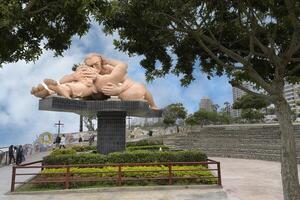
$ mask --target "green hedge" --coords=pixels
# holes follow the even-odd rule
[[[80,145],[75,145],[70,148],[74,149],[77,153],[78,152],[93,151],[96,150],[96,146],[92,146]]]
[[[180,151],[172,152],[150,151],[134,151],[132,152],[120,152],[112,153],[107,155],[87,153],[66,155],[51,155],[44,157],[44,164],[52,165],[57,164],[95,164],[116,163],[142,163],[165,162],[190,162],[207,161],[207,155],[199,151]]]
[[[163,145],[163,141],[161,140],[139,140],[141,141],[129,142],[126,143],[126,147],[139,146],[147,146],[151,145],[149,146],[156,145]]]
[[[56,149],[52,151],[50,155],[52,156],[67,155],[75,155],[76,153],[77,152],[73,149],[69,148],[65,149]]]
[[[126,148],[127,151],[131,151],[142,150],[159,151],[160,148],[165,151],[165,150],[169,150],[169,147],[168,147],[164,145],[154,145],[150,146],[130,146]]]

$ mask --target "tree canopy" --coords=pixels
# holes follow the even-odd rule
[[[260,109],[268,107],[271,103],[271,102],[264,98],[260,96],[256,96],[248,94],[247,94],[243,96],[236,101],[234,102],[233,107],[235,109],[249,109],[253,108],[256,109]]]
[[[164,124],[170,125],[174,125],[176,122],[176,120],[180,119],[184,120],[186,118],[187,112],[182,103],[173,103],[175,104],[171,104],[165,107],[163,113],[163,120]]]
[[[70,48],[72,36],[77,35],[82,36],[87,32],[90,26],[90,10],[96,8],[99,12],[104,4],[102,1],[90,0],[66,0],[62,1],[58,0],[10,0],[8,1],[0,1],[0,66],[6,63],[17,62],[18,60],[33,61],[37,59],[42,53],[43,49],[55,51],[55,55],[61,55],[63,51]]]
[[[200,59],[201,69],[210,76],[227,74],[235,86],[242,87],[241,80],[247,80],[253,82],[268,92],[273,93],[274,89],[270,84],[274,83],[279,76],[284,76],[290,81],[299,80],[300,68],[299,19],[300,7],[298,2],[292,1],[276,1],[272,0],[260,1],[243,1],[193,0],[189,1],[179,0],[167,0],[163,1],[157,0],[124,0],[122,1],[112,1],[111,12],[105,16],[95,14],[98,20],[102,21],[108,34],[118,30],[121,39],[115,41],[116,48],[131,54],[144,55],[145,59],[141,60],[141,64],[146,70],[146,74],[149,80],[157,76],[162,76],[170,72],[178,75],[183,73],[182,84],[187,85],[194,79],[193,73],[197,59]],[[158,60],[161,66],[156,65]]]
[[[251,123],[255,122],[259,122],[259,121],[263,120],[264,116],[264,114],[256,110],[252,109],[242,109],[241,116],[244,119]]]
[[[225,114],[223,113],[219,113],[214,111],[210,112],[205,110],[199,110],[190,115],[186,118],[186,124],[191,125],[202,125],[200,126],[211,124],[228,124],[231,122],[231,118]]]

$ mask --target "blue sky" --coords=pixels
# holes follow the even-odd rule
[[[139,63],[142,58],[141,56],[130,57],[126,54],[115,50],[112,41],[117,35],[111,36],[107,36],[101,31],[101,27],[93,23],[89,33],[82,38],[74,37],[70,49],[65,52],[62,57],[53,57],[53,52],[49,51],[44,51],[38,61],[27,63],[23,61],[5,65],[0,71],[0,84],[2,88],[0,95],[0,147],[12,144],[19,144],[30,143],[40,134],[45,131],[56,132],[55,122],[60,120],[65,124],[62,128],[62,132],[74,132],[78,131],[79,121],[79,116],[75,114],[69,113],[38,111],[38,99],[34,97],[30,94],[31,87],[36,85],[46,78],[59,79],[65,74],[71,73],[71,68],[73,64],[82,62],[85,55],[91,52],[98,52],[108,57],[122,60],[128,63],[129,67],[128,73],[130,77],[137,81],[145,83],[147,87],[152,93],[157,105],[162,108],[170,103],[182,102],[190,114],[199,108],[199,102],[202,96],[209,96],[214,102],[222,106],[225,101],[232,102],[232,96],[231,87],[226,77],[218,77],[208,80],[205,74],[201,73],[198,67],[194,73],[196,80],[187,87],[181,87],[179,78],[173,75],[167,75],[166,77],[157,79],[150,83],[146,83],[145,78],[145,70],[141,67]]]

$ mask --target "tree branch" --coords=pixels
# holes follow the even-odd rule
[[[24,9],[25,12],[29,12],[36,2],[36,0],[30,0],[27,5]]]
[[[203,34],[202,33],[199,37],[203,38],[206,41],[211,44],[216,46],[224,53],[230,57],[238,62],[242,63],[244,65],[244,69],[247,70],[249,76],[258,84],[264,89],[271,94],[273,94],[273,91],[270,85],[265,81],[263,79],[254,69],[252,66],[252,63],[251,63],[242,57],[240,55],[229,49],[228,49],[222,45],[218,42],[215,42],[214,40]]]
[[[247,70],[249,76],[259,85],[265,90],[271,94],[273,94],[273,91],[271,86],[265,81],[263,79],[254,69],[251,63],[246,59],[232,50],[227,48],[215,39],[215,37],[212,38],[208,36],[203,33],[201,28],[197,29],[199,30],[194,30],[187,26],[179,20],[173,16],[171,16],[165,13],[160,13],[169,18],[170,18],[178,24],[183,32],[193,35],[196,39],[199,45],[203,47],[206,52],[219,64],[231,69],[237,69],[233,67],[235,66],[230,66],[225,63],[218,58],[218,56],[213,53],[210,49],[204,42],[205,42],[217,48],[229,57],[233,59],[238,63],[242,63],[244,67],[241,69]],[[255,35],[253,39],[255,43]],[[210,34],[212,34],[211,31]]]
[[[291,62],[300,62],[300,58],[291,58]]]
[[[29,11],[30,16],[31,15],[35,15],[43,11],[48,9],[49,6],[47,5],[37,10],[31,11]]]
[[[218,49],[219,49],[226,54],[238,62],[242,63],[245,66],[250,64],[249,62],[238,54],[231,50],[227,48],[222,45],[217,41],[203,34],[201,34],[201,38],[205,40],[208,43],[214,46],[218,47]]]
[[[204,43],[199,37],[198,38],[196,34],[196,37],[195,37],[200,46],[215,60],[218,64],[225,67],[226,68],[231,69],[229,70],[236,69],[233,65],[230,65],[226,64],[221,60],[217,57],[217,55],[212,52]],[[244,68],[238,68],[242,70]]]
[[[286,66],[291,60],[293,55],[300,49],[300,44],[299,39],[300,41],[299,35],[295,30],[292,37],[292,38],[289,45],[288,49],[284,52],[282,60],[283,61],[282,65]]]

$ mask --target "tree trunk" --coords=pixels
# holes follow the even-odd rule
[[[300,190],[298,174],[297,165],[296,145],[295,143],[294,128],[293,128],[289,106],[283,96],[277,100],[276,105],[276,112],[279,122],[282,149],[281,147],[281,172],[282,182],[283,188],[284,200],[300,200]]]

